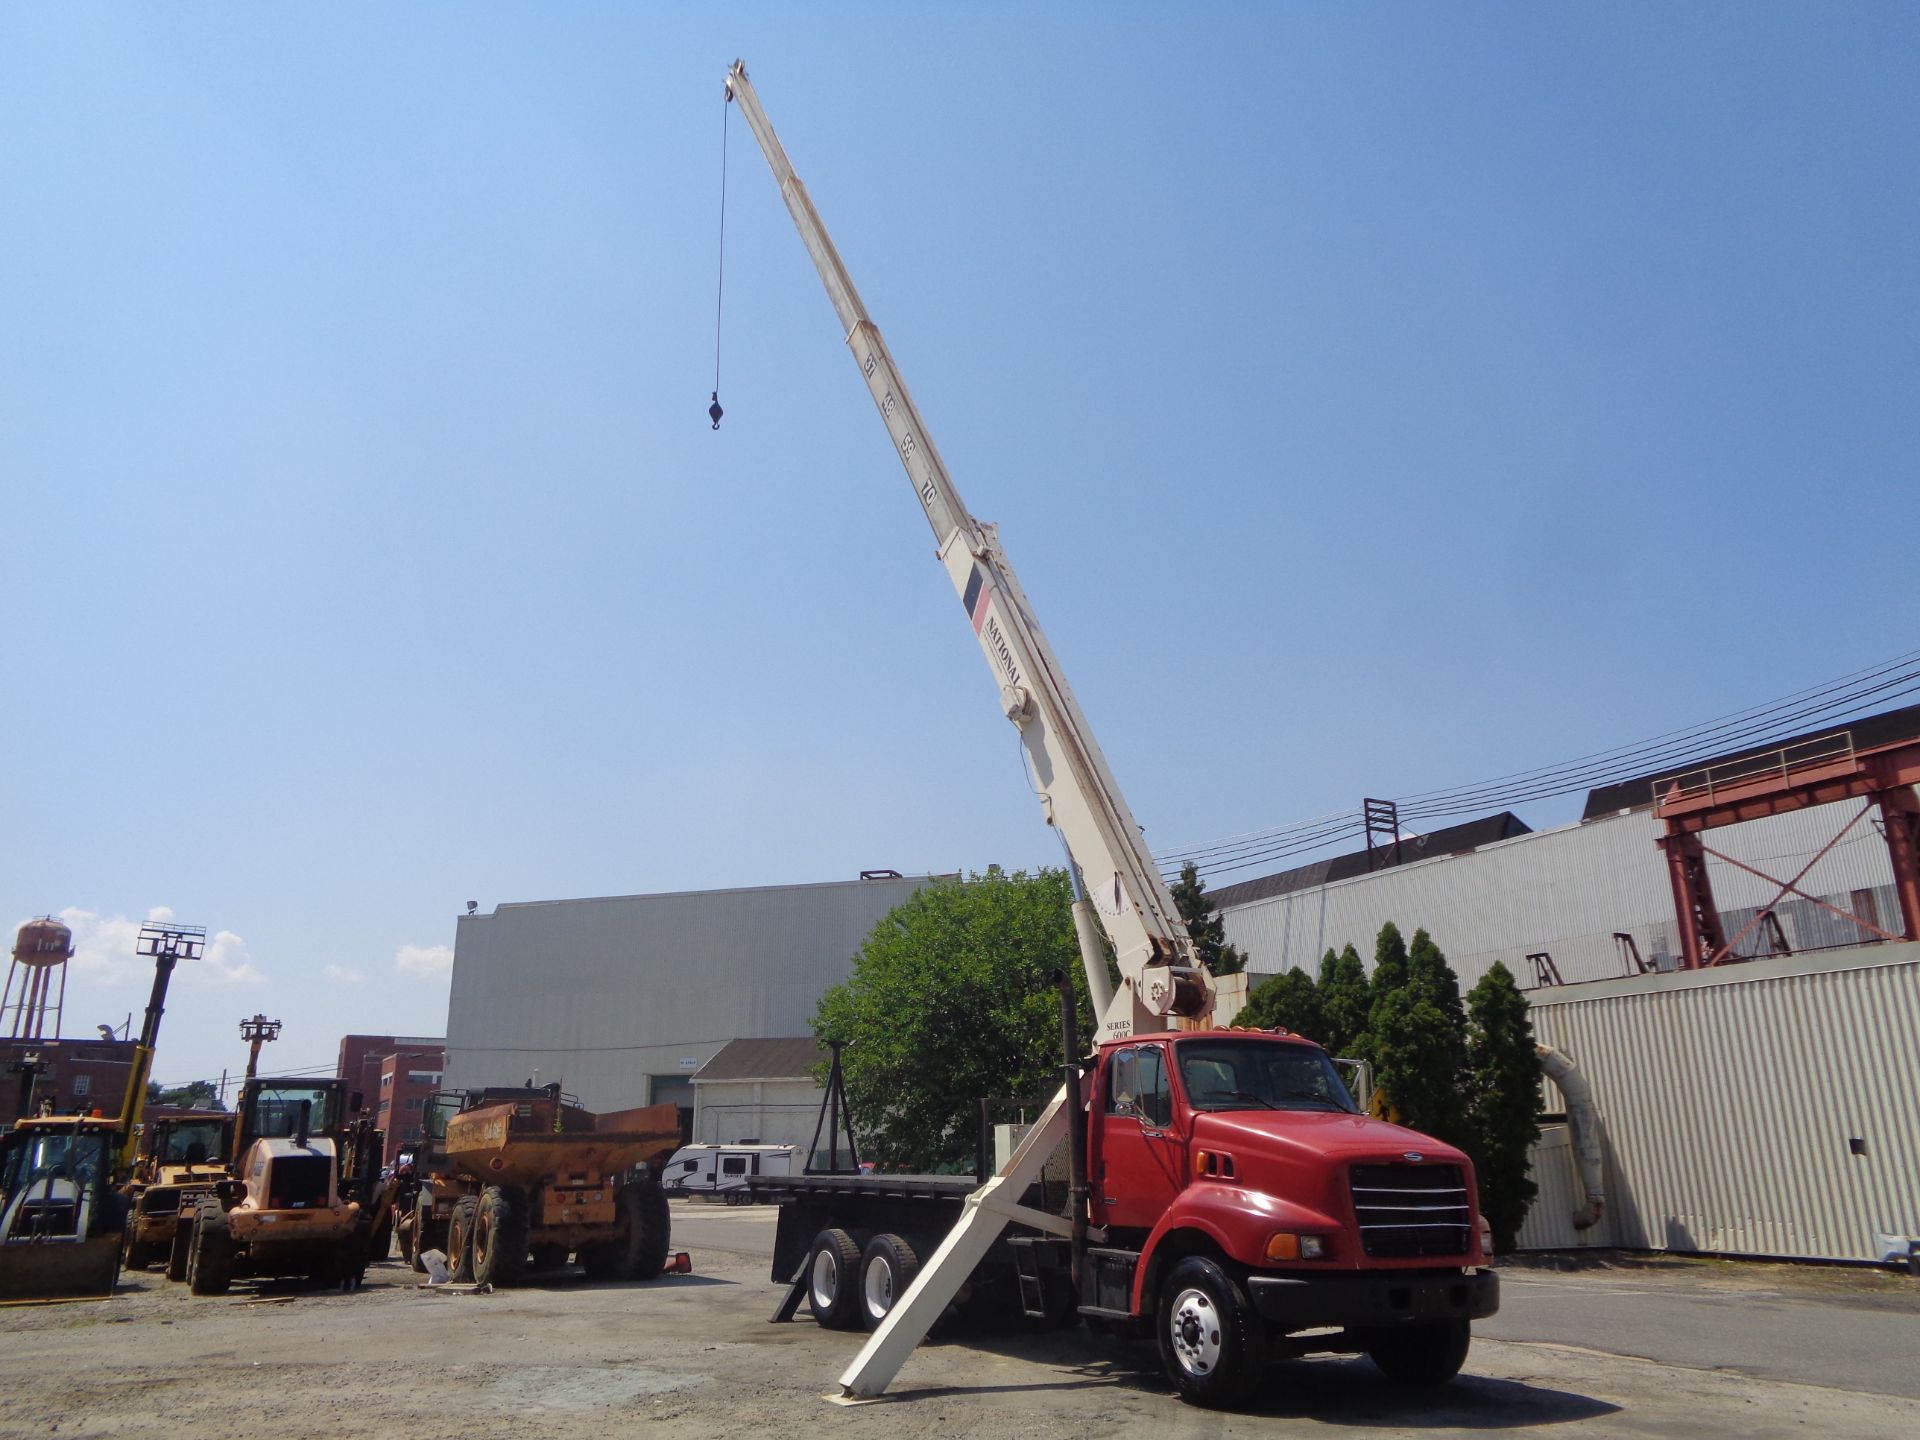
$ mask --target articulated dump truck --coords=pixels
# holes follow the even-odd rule
[[[667,1104],[596,1115],[569,1101],[554,1086],[521,1098],[479,1103],[452,1115],[446,1122],[443,1173],[422,1181],[421,1202],[451,1201],[445,1244],[454,1279],[494,1285],[512,1284],[530,1270],[557,1268],[573,1255],[591,1278],[652,1280],[663,1271],[668,1252],[670,1217],[659,1171],[682,1140],[677,1107]]]

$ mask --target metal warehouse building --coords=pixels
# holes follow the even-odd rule
[[[449,1009],[445,1082],[450,1088],[559,1082],[591,1109],[603,1111],[670,1101],[683,1107],[683,1123],[691,1123],[695,1073],[731,1040],[804,1036],[822,991],[848,977],[853,956],[876,924],[932,878],[888,874],[847,882],[507,904],[458,919]]]
[[[1830,732],[1592,791],[1581,823],[1534,834],[1508,813],[1213,891],[1230,941],[1246,950],[1251,981],[1295,967],[1314,972],[1326,950],[1352,944],[1368,959],[1383,923],[1429,930],[1467,988],[1499,960],[1530,990],[1536,1036],[1570,1060],[1592,1095],[1600,1173],[1596,1189],[1573,1175],[1574,1138],[1566,1125],[1549,1125],[1533,1155],[1539,1196],[1520,1238],[1524,1248],[1589,1245],[1872,1262],[1920,1256],[1920,931],[1920,707],[1907,707]],[[1550,1115],[1565,1102],[1551,1082],[1543,1099]]]

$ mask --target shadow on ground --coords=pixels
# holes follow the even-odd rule
[[[1308,1418],[1323,1424],[1414,1429],[1498,1430],[1577,1422],[1620,1412],[1621,1406],[1585,1395],[1514,1380],[1473,1375],[1470,1368],[1450,1384],[1434,1389],[1410,1389],[1393,1386],[1363,1357],[1317,1356],[1276,1363],[1268,1370],[1258,1396],[1240,1412],[1280,1418]],[[1116,1389],[1159,1395],[1172,1394],[1150,1341],[1101,1341],[1080,1331],[1068,1330],[995,1337],[973,1332],[947,1341],[1064,1370],[1060,1378],[1016,1385],[911,1389],[898,1392],[902,1401],[970,1393],[1008,1393]]]

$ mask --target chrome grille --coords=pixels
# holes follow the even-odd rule
[[[1456,1165],[1355,1165],[1349,1173],[1352,1198],[1364,1252],[1371,1257],[1465,1256],[1470,1246],[1471,1211],[1463,1172]]]

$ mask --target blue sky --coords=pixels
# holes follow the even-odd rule
[[[463,903],[840,879],[877,865],[914,870],[1056,863],[994,693],[819,286],[744,126],[732,122],[720,433],[709,430],[724,69],[741,55],[975,513],[995,522],[1156,850],[1568,758],[1714,716],[1915,649],[1906,596],[1915,515],[1919,16],[1908,6],[8,6],[0,14],[0,631],[12,697],[0,715],[0,920],[72,910],[87,944],[68,1004],[69,1034],[139,1009],[147,980],[120,947],[156,906],[228,937],[174,992],[157,1070],[178,1080],[238,1065],[237,1020],[260,1009],[286,1020],[279,1065],[327,1064],[344,1030],[435,1032],[445,1023],[445,954]]]

